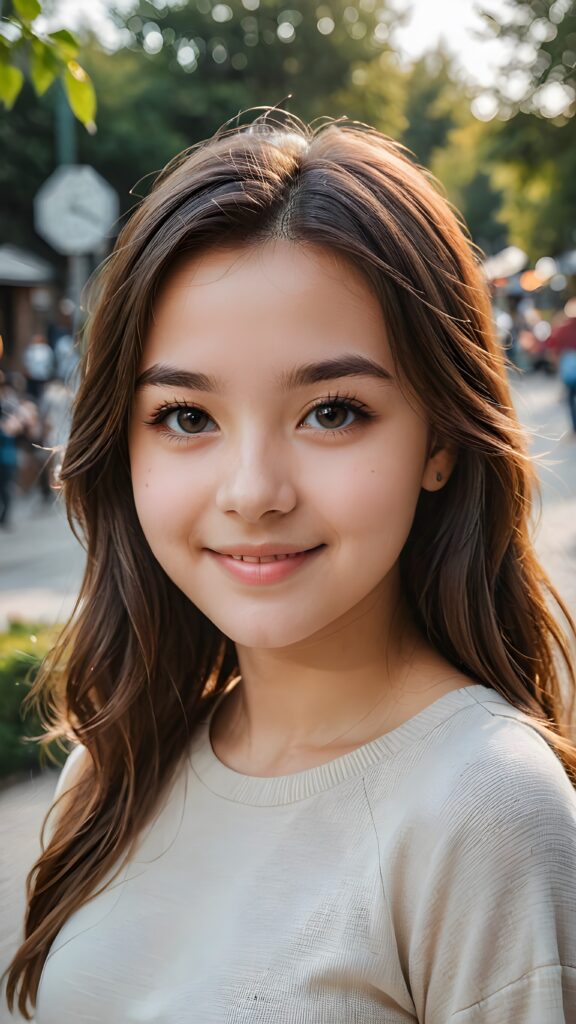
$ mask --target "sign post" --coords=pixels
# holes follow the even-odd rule
[[[35,229],[58,252],[69,256],[68,285],[69,297],[75,304],[74,329],[75,334],[79,321],[81,291],[87,279],[87,256],[96,251],[110,234],[117,219],[119,206],[117,193],[110,186],[90,165],[63,165],[55,170],[38,191],[34,201]]]

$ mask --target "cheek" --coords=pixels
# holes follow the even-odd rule
[[[375,443],[358,448],[348,463],[342,467],[337,481],[322,480],[321,474],[316,482],[317,494],[321,497],[328,521],[332,520],[343,535],[353,536],[382,550],[401,549],[409,533],[420,493],[425,456],[426,438],[421,436],[421,431],[404,431],[379,437]]]
[[[130,449],[130,462],[133,491],[137,514],[143,531],[152,549],[156,553],[182,531],[186,521],[190,524],[190,515],[192,508],[193,494],[187,484],[187,476],[177,464],[174,455],[169,452],[149,450],[147,446],[135,444]]]

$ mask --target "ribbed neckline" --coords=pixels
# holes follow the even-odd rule
[[[491,688],[481,684],[471,684],[445,694],[396,728],[348,753],[314,767],[290,774],[270,777],[252,776],[237,772],[219,760],[212,747],[210,736],[211,720],[220,702],[226,694],[222,693],[207,717],[200,724],[189,753],[191,767],[204,786],[216,795],[234,802],[259,806],[271,806],[291,803],[308,798],[361,775],[368,767],[391,757],[426,734],[462,708],[486,699],[506,705],[506,700]]]

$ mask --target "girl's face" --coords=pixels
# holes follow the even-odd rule
[[[428,428],[423,415],[407,402],[396,381],[380,305],[357,270],[330,251],[281,240],[253,248],[222,249],[178,264],[161,289],[143,353],[129,436],[132,481],[138,517],[153,554],[173,582],[228,637],[246,648],[282,648],[349,624],[381,598],[391,606],[399,596],[398,558],[409,533],[421,487],[437,490],[436,471],[448,472],[445,450],[428,460]],[[264,565],[260,581],[242,579],[229,569],[231,558],[213,555],[232,547],[268,544],[300,551],[322,546],[319,551],[298,560],[283,578],[265,579],[271,568]],[[330,369],[332,360],[345,364]]]

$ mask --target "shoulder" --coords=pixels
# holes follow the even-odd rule
[[[83,744],[77,744],[69,754],[59,776],[54,795],[54,801],[70,789],[79,780],[90,761],[90,755],[88,750]]]
[[[492,695],[462,708],[420,741],[418,756],[409,766],[394,765],[397,777],[394,787],[387,792],[377,779],[367,789],[379,842],[383,879],[407,935],[426,927],[437,929],[439,908],[454,921],[500,910],[525,928],[527,914],[538,908],[560,915],[576,878],[576,793],[557,755],[521,712]]]
[[[91,762],[91,757],[87,748],[80,743],[71,751],[59,775],[54,794],[48,813],[45,828],[48,843],[53,835],[58,821],[66,813],[67,805],[66,796],[78,783]]]
[[[551,836],[559,830],[576,843],[576,793],[557,754],[525,714],[488,687],[477,686],[459,692],[463,695],[455,710],[411,746],[399,752],[392,766],[379,765],[367,778],[367,795],[376,821],[384,831],[392,813],[405,835],[417,840],[420,852],[437,844],[490,843],[495,847],[502,829],[526,837],[541,828]],[[390,767],[394,773],[394,787],[390,783]]]
[[[461,875],[475,876],[482,891],[496,890],[498,881],[503,897],[507,884],[516,885],[555,887],[558,892],[576,876],[576,793],[557,754],[536,728],[521,718],[490,712],[490,720],[486,725],[481,738],[472,734],[469,754],[437,808],[439,825],[437,869],[442,875],[447,858],[455,856],[461,860]]]
[[[434,1024],[460,1018],[457,1011],[472,1008],[461,1020],[561,1020],[560,1016],[546,1016],[543,969],[552,966],[559,976],[552,997],[562,1006],[562,984],[569,987],[568,966],[576,963],[576,794],[558,756],[524,714],[487,688],[475,689],[463,706],[419,741],[418,755],[405,768],[390,810],[397,825],[393,835],[386,831],[386,814],[377,816],[381,841],[383,883],[388,895],[399,950],[419,1016]],[[506,993],[490,1012],[481,1017],[482,1002],[498,993]],[[534,977],[533,989],[515,987],[518,980]],[[372,787],[376,808],[383,790]]]
[[[473,807],[483,808],[485,814],[497,817],[508,816],[512,821],[534,813],[553,816],[557,814],[574,825],[576,821],[576,792],[554,747],[540,732],[537,725],[528,714],[515,707],[498,694],[487,692],[459,725],[454,721],[454,749],[458,755],[455,761],[457,768],[455,791],[446,794],[454,810],[460,807],[460,813],[465,814]]]

